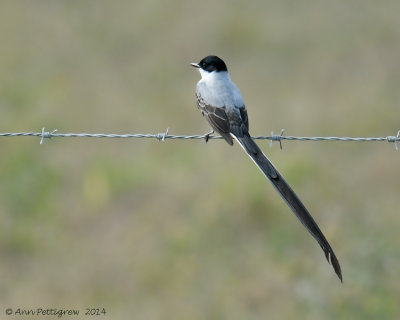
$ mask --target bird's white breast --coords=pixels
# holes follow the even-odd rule
[[[208,72],[200,69],[200,71],[202,78],[197,85],[197,93],[209,104],[213,106],[220,107],[235,108],[239,108],[244,106],[244,102],[241,94],[238,88],[231,80],[228,72]]]

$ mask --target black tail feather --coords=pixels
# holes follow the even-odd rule
[[[327,240],[318,226],[308,211],[292,189],[268,159],[262,152],[252,138],[247,134],[242,135],[244,136],[238,137],[234,136],[235,138],[256,164],[263,173],[269,179],[296,216],[320,245],[324,252],[328,262],[332,264],[335,272],[341,281],[343,283],[340,264]]]

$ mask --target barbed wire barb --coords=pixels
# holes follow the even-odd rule
[[[211,133],[199,135],[173,135],[169,134],[169,126],[166,131],[162,133],[152,134],[144,134],[140,133],[136,134],[115,134],[93,133],[59,133],[57,129],[50,131],[46,131],[44,126],[40,132],[14,132],[0,133],[0,137],[10,137],[33,136],[40,137],[40,144],[43,144],[44,139],[49,139],[54,137],[61,138],[69,138],[73,137],[78,138],[145,138],[156,139],[159,141],[164,141],[167,139],[206,139],[206,141],[223,138],[221,136],[211,135]],[[330,136],[326,137],[318,136],[314,137],[284,136],[284,129],[282,129],[279,135],[275,135],[272,131],[270,136],[253,136],[252,138],[256,140],[271,140],[270,145],[272,147],[274,141],[279,141],[280,148],[282,149],[282,140],[299,141],[347,141],[370,142],[384,141],[394,143],[396,151],[399,151],[400,133],[400,129],[395,136],[377,137],[336,137]]]
[[[51,132],[45,131],[45,127],[42,128],[40,144],[42,145],[45,138],[50,139],[54,133],[55,133],[59,130],[57,129],[55,129],[52,131]]]
[[[157,136],[156,136],[159,142],[162,141],[166,141],[164,140],[168,137],[168,133],[170,128],[168,127],[164,133],[158,133]]]
[[[273,145],[274,140],[275,141],[279,141],[280,148],[281,150],[283,149],[282,144],[282,139],[284,138],[283,134],[284,134],[285,129],[281,129],[281,131],[279,135],[274,135],[274,133],[275,132],[271,131],[270,147],[274,146]]]
[[[394,142],[396,151],[400,150],[399,149],[398,146],[398,142],[400,139],[400,130],[398,131],[396,136],[388,136],[387,139],[388,142]]]

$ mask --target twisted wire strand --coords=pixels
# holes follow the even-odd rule
[[[209,138],[206,140],[221,139],[223,138],[220,136],[206,134],[200,135],[175,135],[169,134],[169,127],[165,132],[153,134],[135,133],[137,134],[118,134],[110,133],[112,134],[98,133],[60,133],[57,129],[52,131],[47,131],[43,127],[41,132],[14,132],[0,133],[0,137],[11,137],[32,136],[41,137],[40,144],[43,144],[44,139],[57,138],[132,138],[155,139],[159,141],[164,141],[167,139],[204,139]],[[398,144],[400,140],[400,130],[398,131],[396,136],[376,137],[353,137],[317,136],[313,137],[297,136],[283,136],[284,130],[282,129],[279,135],[275,135],[272,131],[270,136],[254,136],[251,138],[258,140],[271,140],[271,146],[274,141],[279,141],[281,149],[282,147],[282,141],[286,140],[293,141],[346,141],[369,142],[382,142],[384,141],[394,143],[397,151],[399,149]]]

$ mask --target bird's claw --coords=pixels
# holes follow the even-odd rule
[[[213,130],[208,133],[204,135],[205,142],[207,143],[209,141],[210,137],[210,135],[214,133],[214,130]]]

